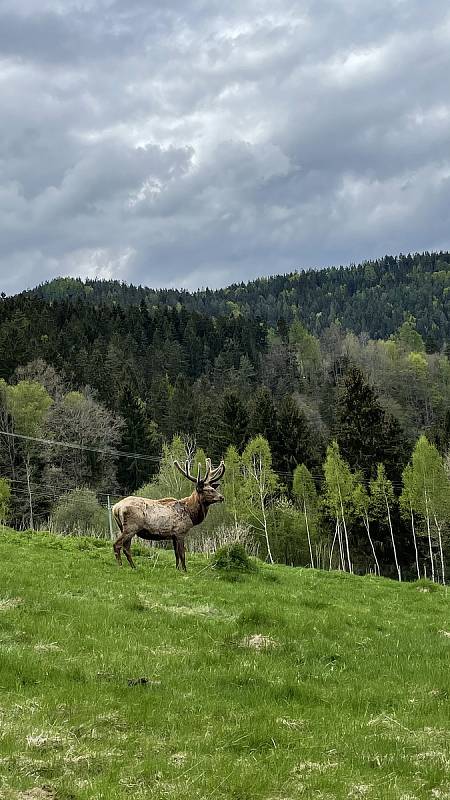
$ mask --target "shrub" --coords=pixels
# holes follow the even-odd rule
[[[237,541],[232,544],[218,549],[214,557],[214,567],[223,572],[233,573],[236,572],[241,573],[245,572],[248,573],[256,570],[255,566],[248,556],[244,547]]]
[[[75,489],[60,498],[54,509],[52,517],[53,527],[60,532],[81,535],[91,534],[105,536],[108,530],[108,524],[107,511],[98,502],[94,493],[87,489]]]
[[[8,515],[9,507],[9,503],[11,494],[9,481],[6,479],[0,478],[0,523],[5,522]]]

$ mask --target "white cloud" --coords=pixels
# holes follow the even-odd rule
[[[399,2],[395,0],[310,0],[298,10],[285,0],[249,0],[247,4],[172,0],[149,4],[139,0],[48,0],[36,6],[31,0],[5,1],[0,9],[0,117],[0,286],[11,292],[59,274],[113,277],[154,285],[211,286],[299,267],[343,263],[386,253],[449,245],[450,86],[449,15],[445,0]]]

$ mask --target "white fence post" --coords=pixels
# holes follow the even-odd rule
[[[113,540],[114,538],[112,519],[112,509],[110,499],[110,495],[107,495],[107,503],[108,515],[109,527],[110,539]]]

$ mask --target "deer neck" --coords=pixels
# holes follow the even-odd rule
[[[207,515],[208,507],[201,499],[196,489],[185,501],[185,505],[194,526],[201,523]]]

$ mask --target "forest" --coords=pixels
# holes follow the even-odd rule
[[[441,251],[392,256],[347,267],[303,271],[263,278],[213,291],[207,289],[192,293],[185,291],[130,286],[118,281],[59,278],[30,291],[31,296],[49,300],[85,301],[95,305],[117,305],[121,307],[143,303],[149,308],[161,306],[195,311],[206,316],[223,317],[231,314],[264,321],[273,328],[281,318],[290,323],[299,317],[310,333],[318,336],[333,323],[340,323],[345,329],[377,339],[388,337],[401,325],[406,313],[415,316],[418,331],[423,336],[428,352],[439,348],[450,339],[450,253]]]
[[[136,288],[115,282],[58,279],[29,292],[0,300],[0,519],[18,529],[51,527],[62,532],[91,532],[108,536],[107,502],[132,492],[151,497],[186,495],[191,490],[173,466],[174,459],[226,461],[222,489],[227,503],[211,512],[199,533],[191,537],[191,548],[211,550],[220,542],[238,538],[250,551],[269,561],[381,574],[401,580],[426,576],[443,583],[450,572],[450,338],[449,333],[450,253],[426,253],[421,255],[392,257],[352,267],[274,277],[220,290],[193,293]]]

